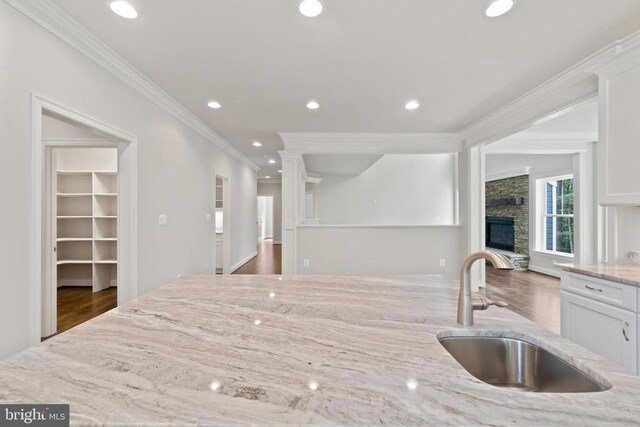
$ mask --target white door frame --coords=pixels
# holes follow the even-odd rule
[[[271,224],[271,231],[272,229],[271,239],[274,240],[274,202],[275,198],[274,194],[258,194],[257,196],[258,200],[260,198],[271,199],[271,210],[270,214]],[[266,240],[268,236],[267,235],[265,230],[265,233],[262,240]],[[267,216],[265,212],[265,214],[265,219]],[[264,226],[266,230],[266,225],[266,223]]]
[[[31,167],[29,253],[28,287],[29,347],[41,343],[43,321],[51,323],[55,310],[50,307],[43,307],[43,295],[50,297],[52,292],[51,284],[52,274],[52,236],[47,232],[47,221],[53,220],[46,216],[50,208],[46,189],[47,169],[47,151],[56,146],[94,147],[105,146],[105,142],[88,143],[87,141],[45,141],[42,137],[42,115],[46,112],[63,117],[72,121],[101,131],[119,140],[107,146],[116,146],[118,150],[119,175],[118,184],[119,201],[118,206],[118,237],[117,248],[119,259],[118,266],[118,306],[138,296],[137,295],[137,138],[118,129],[37,94],[31,94],[32,120],[32,135],[31,139],[32,151]],[[46,312],[47,318],[43,319],[43,311]]]
[[[223,185],[223,254],[222,253],[223,274],[231,274],[231,188],[231,179],[228,174],[214,169],[213,178],[213,185],[214,191],[213,195],[214,215],[214,232],[213,239],[214,245],[213,268],[213,272],[216,273],[216,240],[215,231],[216,227],[215,220],[215,201],[217,200],[216,189],[216,182],[217,178],[222,179]]]
[[[468,236],[469,246],[469,252],[484,250],[486,241],[485,230],[485,215],[486,148],[491,144],[505,138],[496,136],[468,148],[469,164],[469,216],[468,220],[469,226]],[[589,238],[588,234],[598,227],[598,210],[591,209],[594,202],[593,192],[582,191],[577,201],[579,205],[580,215],[576,232],[581,243],[577,256],[587,262],[595,262],[599,252],[598,246],[602,244],[596,238]],[[591,101],[598,95],[596,93],[586,96],[578,101],[568,102],[564,108],[552,110],[548,113],[516,128],[511,135],[521,132],[535,125],[552,119],[568,112],[587,102]],[[589,152],[580,152],[579,155],[577,176],[580,183],[580,187],[589,186],[594,177],[585,176],[594,173],[593,149]],[[486,286],[485,263],[476,263],[471,273],[472,285],[474,291]]]

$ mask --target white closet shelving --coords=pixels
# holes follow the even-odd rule
[[[56,190],[57,238],[57,266],[58,286],[91,286],[95,292],[117,285],[117,171],[70,171],[58,170]]]

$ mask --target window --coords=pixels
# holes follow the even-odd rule
[[[543,196],[538,198],[542,203],[542,232],[539,234],[542,239],[539,246],[544,251],[568,254],[574,254],[574,184],[572,175],[549,178],[541,180],[539,187]]]

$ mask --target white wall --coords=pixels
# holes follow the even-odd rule
[[[315,216],[320,219],[320,224],[415,225],[455,224],[456,176],[456,154],[438,154],[422,155],[385,155],[361,175],[323,175],[321,183],[315,185]]]
[[[206,223],[205,214],[214,212],[213,193],[213,169],[228,175],[231,179],[231,199],[232,265],[254,252],[256,245],[256,174],[253,169],[219,149],[191,128],[27,18],[4,2],[0,3],[0,126],[3,131],[0,147],[0,191],[4,196],[3,206],[11,206],[0,213],[0,266],[3,272],[0,293],[0,359],[26,348],[28,343],[27,297],[29,214],[29,197],[31,178],[31,120],[30,97],[34,92],[70,108],[134,135],[138,138],[138,249],[139,293],[144,293],[176,277],[177,273],[212,272],[214,267],[214,222]],[[169,227],[158,227],[158,214],[168,214]]]
[[[55,149],[56,157],[56,166],[57,170],[74,171],[118,171],[118,152],[117,148],[65,148],[63,149]]]
[[[265,197],[265,202],[266,200],[265,207],[265,238],[269,238],[273,239],[273,197]]]
[[[321,226],[298,226],[298,244],[297,273],[302,274],[439,274],[451,279],[457,279],[462,261],[467,254],[462,251],[460,235],[462,230],[459,226],[408,227]],[[309,267],[304,266],[304,259],[309,259]],[[440,266],[440,259],[445,259],[445,267]]]
[[[555,262],[572,262],[573,259],[535,250],[535,242],[534,227],[536,210],[535,203],[535,187],[537,179],[561,175],[569,173],[575,173],[574,166],[575,155],[571,154],[487,154],[485,172],[487,177],[497,174],[527,167],[530,167],[529,212],[529,233],[530,269],[559,277],[561,271],[554,266]]]
[[[609,245],[609,262],[614,263],[623,263],[627,262],[627,252],[632,250],[635,251],[640,251],[640,207],[609,207],[610,224],[614,225],[610,228]]]
[[[259,196],[273,196],[273,239],[274,243],[282,243],[282,183],[258,183],[257,190]]]

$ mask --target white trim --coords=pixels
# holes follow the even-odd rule
[[[588,151],[592,143],[598,140],[597,135],[586,134],[582,137],[573,139],[569,139],[560,135],[553,138],[541,138],[539,139],[534,136],[530,138],[524,134],[518,134],[518,137],[509,137],[486,146],[485,151],[488,154],[516,154],[521,155],[528,154],[532,155],[543,154],[574,154]]]
[[[598,140],[598,132],[530,132],[524,131],[503,139],[503,141],[533,141],[542,142],[546,141],[559,142],[593,142]],[[595,102],[592,99],[591,102]]]
[[[213,174],[213,186],[214,190],[213,205],[214,209],[213,222],[214,231],[217,229],[215,219],[217,192],[216,180],[219,176],[223,181],[223,222],[222,245],[223,249],[222,262],[223,260],[222,271],[223,275],[232,273],[231,266],[231,259],[232,251],[231,247],[232,237],[232,233],[231,220],[232,216],[231,205],[231,194],[232,182],[229,174],[214,169]],[[213,258],[214,266],[213,272],[217,272],[216,253],[216,236],[215,232],[213,236],[214,246],[214,254]]]
[[[278,134],[287,152],[296,152],[308,154],[317,153],[340,153],[349,154],[362,153],[379,154],[459,153],[463,148],[462,140],[457,133],[353,133],[331,132],[279,132]]]
[[[640,45],[640,30],[623,39],[615,42],[598,51],[535,88],[459,132],[466,142],[467,147],[499,140],[532,126],[549,120],[598,93],[598,82],[594,72],[598,70],[602,70],[603,66],[613,58]]]
[[[551,258],[567,258],[568,260],[576,258],[573,254],[569,254],[560,252],[548,251],[536,249],[534,250],[529,251],[537,255],[544,256]]]
[[[273,241],[273,244],[282,245],[282,241]]]
[[[333,225],[329,224],[302,224],[297,226],[297,229],[417,229],[440,228],[461,228],[463,226],[454,224],[446,225],[375,225],[346,224],[337,224]]]
[[[308,174],[307,173],[306,182],[307,183],[318,184],[322,182],[323,178],[320,176],[316,176]]]
[[[272,179],[258,178],[257,181],[258,184],[280,184],[283,182],[279,179]]]
[[[233,273],[245,264],[250,261],[258,255],[258,254],[257,250],[251,254],[238,262],[231,267],[230,272]]]
[[[236,148],[162,89],[106,44],[49,0],[5,0],[6,2],[76,50],[130,86],[200,134],[228,154],[257,171],[259,167],[254,164]]]
[[[118,292],[118,306],[138,296],[137,247],[138,231],[137,224],[137,138],[132,135],[36,94],[31,94],[31,137],[32,153],[31,166],[30,213],[28,273],[28,342],[30,347],[41,342],[42,322],[43,258],[50,259],[43,257],[43,197],[46,147],[70,144],[63,142],[48,142],[42,140],[42,117],[44,111],[64,117],[72,121],[101,131],[112,136],[119,141],[111,141],[111,146],[118,146],[118,158],[121,177],[118,181],[119,202],[118,207],[118,231],[119,237],[117,247],[119,257],[118,268],[119,287]],[[95,145],[79,142],[73,145]],[[122,215],[127,210],[129,215]]]
[[[502,172],[500,172],[493,174],[487,175],[484,182],[490,182],[510,178],[526,175],[530,175],[531,167],[522,167],[524,168],[519,168]]]
[[[537,266],[529,264],[531,265],[528,266],[528,270],[554,277],[559,278],[561,277],[561,271],[556,271],[552,269]]]

